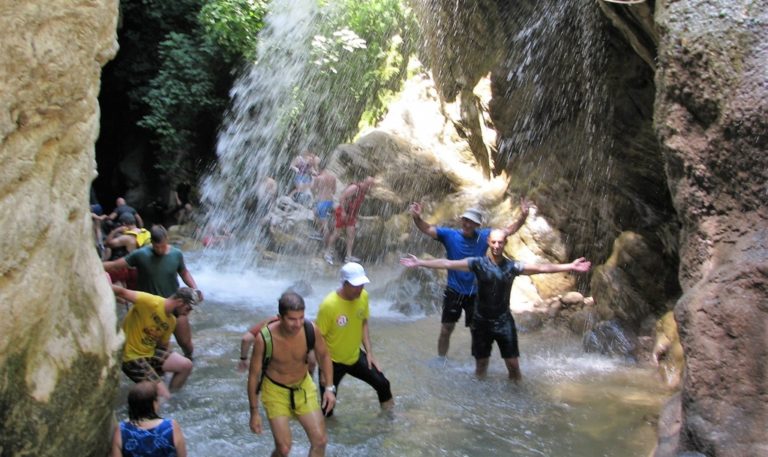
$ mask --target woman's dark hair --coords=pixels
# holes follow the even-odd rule
[[[134,423],[143,420],[160,418],[156,412],[154,403],[157,398],[157,387],[155,383],[150,381],[143,381],[134,385],[129,389],[128,396],[128,410],[129,420]]]

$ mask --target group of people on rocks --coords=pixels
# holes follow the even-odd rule
[[[247,394],[250,412],[249,428],[256,434],[263,431],[259,402],[263,404],[274,440],[273,456],[289,455],[292,440],[288,419],[296,417],[310,440],[310,456],[324,456],[328,438],[324,419],[334,414],[339,384],[348,373],[375,388],[382,409],[389,410],[395,406],[390,384],[373,352],[369,324],[370,315],[368,294],[364,287],[371,281],[361,263],[347,260],[340,270],[340,286],[322,299],[314,323],[305,318],[304,297],[290,290],[279,297],[277,316],[254,325],[241,339],[239,369],[248,371]],[[182,252],[169,245],[165,228],[155,225],[150,231],[150,245],[136,249],[118,260],[104,262],[104,268],[109,274],[132,267],[137,272],[136,291],[113,283],[114,296],[133,303],[123,322],[126,339],[121,370],[136,383],[129,391],[129,420],[116,428],[113,440],[113,455],[145,455],[136,450],[163,435],[180,456],[186,455],[184,437],[176,423],[159,419],[157,398],[169,398],[172,391],[180,389],[191,373],[193,365],[193,347],[188,315],[204,298],[185,265]],[[418,230],[443,244],[446,250],[445,259],[422,259],[409,255],[399,260],[403,267],[449,269],[438,341],[438,357],[447,356],[451,334],[463,311],[471,336],[471,350],[479,379],[486,376],[492,345],[497,343],[511,380],[520,381],[519,351],[514,321],[510,309],[510,294],[514,279],[520,275],[563,272],[586,273],[592,264],[584,258],[561,264],[531,264],[506,258],[504,254],[507,238],[524,226],[530,203],[522,198],[520,217],[502,229],[481,228],[484,220],[481,210],[469,208],[460,217],[460,228],[436,226],[424,221],[420,203],[411,203],[409,211]],[[337,228],[339,219],[354,231],[354,216],[374,179],[368,178],[351,186],[337,211]],[[170,334],[174,334],[185,356],[170,350]],[[319,385],[315,385],[312,375],[317,364]],[[165,372],[172,375],[167,387],[164,380]],[[179,276],[188,287],[179,287]],[[125,452],[129,441],[134,450]]]
[[[345,238],[344,262],[360,262],[360,258],[353,255],[358,214],[365,198],[374,183],[374,177],[368,176],[347,185],[339,194],[338,205],[334,206],[334,200],[337,190],[337,177],[327,169],[325,162],[307,148],[292,160],[290,168],[294,174],[293,187],[287,195],[300,205],[311,207],[313,211],[313,221],[316,232],[309,237],[323,242],[323,259],[332,266],[336,260],[334,251],[337,240],[341,237]],[[256,198],[263,203],[256,206],[259,220],[272,207],[277,196],[277,184],[273,178],[268,177],[257,187]]]

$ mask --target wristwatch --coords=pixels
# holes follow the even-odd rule
[[[336,386],[334,385],[332,385],[324,388],[326,389],[324,390],[332,392],[335,396],[336,394]]]

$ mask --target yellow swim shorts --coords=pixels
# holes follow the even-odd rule
[[[266,412],[269,419],[285,416],[302,416],[320,409],[320,404],[318,399],[316,386],[308,372],[305,377],[300,383],[289,386],[278,385],[272,380],[265,376],[261,388],[261,398]]]

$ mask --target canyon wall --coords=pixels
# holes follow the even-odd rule
[[[482,76],[490,72],[494,97],[486,108],[498,135],[495,144],[486,144],[492,173],[508,172],[510,192],[529,195],[569,246],[569,256],[586,255],[596,263],[589,285],[602,321],[616,323],[626,330],[649,334],[654,320],[673,308],[686,358],[681,394],[664,416],[666,421],[677,407],[680,432],[669,433],[676,420],[667,421],[658,455],[671,455],[688,450],[711,455],[755,456],[768,454],[764,432],[768,411],[768,378],[763,367],[767,349],[768,273],[768,187],[768,83],[768,14],[763,2],[702,0],[683,2],[659,1],[628,5],[605,2],[495,2],[479,0],[461,4],[425,0],[414,3],[427,39],[421,51],[445,100],[464,97]],[[486,159],[481,153],[473,154],[481,167]],[[465,121],[456,127],[472,130],[472,122]]]
[[[0,60],[0,156],[3,164],[0,174],[0,211],[3,236],[0,241],[0,309],[4,317],[0,321],[0,454],[4,456],[105,456],[109,448],[118,371],[116,353],[120,344],[113,298],[94,247],[88,200],[89,186],[95,175],[94,145],[99,127],[98,95],[102,67],[117,51],[115,32],[118,12],[118,0],[59,0],[28,2],[1,0],[0,5],[0,40],[4,44]]]

